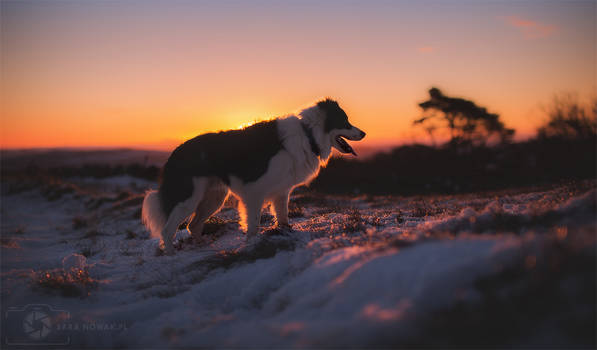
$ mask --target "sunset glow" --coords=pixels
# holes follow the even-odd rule
[[[500,115],[507,125],[516,129],[518,139],[532,134],[543,119],[543,108],[557,92],[577,92],[582,99],[596,95],[595,5],[593,1],[558,2],[384,1],[277,2],[273,1],[229,2],[152,1],[18,2],[2,2],[1,147],[6,148],[53,147],[106,147],[119,146],[170,149],[180,142],[203,132],[234,128],[247,123],[295,112],[327,95],[338,100],[354,124],[366,131],[368,144],[408,142],[425,139],[425,132],[411,125],[420,112],[416,104],[426,99],[429,87],[437,86],[450,95],[466,97]]]

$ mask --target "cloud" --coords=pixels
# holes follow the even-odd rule
[[[417,50],[419,53],[428,54],[435,52],[435,48],[431,46],[420,46],[422,47],[417,47]]]
[[[499,17],[508,25],[518,29],[523,35],[525,39],[535,39],[548,37],[555,33],[557,29],[557,27],[553,25],[549,25],[532,20],[521,17],[517,15],[510,15],[512,16]]]

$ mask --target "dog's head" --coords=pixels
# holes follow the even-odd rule
[[[353,153],[356,157],[356,153],[345,139],[356,141],[363,139],[366,135],[365,132],[350,124],[348,117],[344,111],[337,102],[328,98],[317,103],[317,107],[324,113],[325,119],[323,126],[324,126],[324,136],[329,138],[330,145],[342,153]]]

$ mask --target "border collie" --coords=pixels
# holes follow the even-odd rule
[[[173,151],[162,170],[159,190],[147,191],[142,208],[142,220],[155,238],[161,236],[166,254],[173,254],[172,239],[179,225],[186,219],[192,217],[188,227],[193,237],[198,238],[201,234],[205,220],[219,210],[231,191],[239,200],[240,215],[249,238],[257,233],[263,204],[268,201],[273,205],[277,224],[281,226],[288,226],[288,207],[289,195],[296,186],[308,183],[318,174],[320,167],[326,165],[333,147],[342,153],[356,154],[352,148],[344,139],[361,140],[365,136],[364,132],[350,124],[346,114],[337,102],[328,98],[300,112],[298,116],[293,115],[257,123],[243,129],[203,134],[185,142]]]

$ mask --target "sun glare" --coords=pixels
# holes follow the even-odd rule
[[[253,125],[259,122],[259,120],[255,119],[254,120],[242,123],[235,128],[236,129],[241,130],[239,129],[244,129]]]

